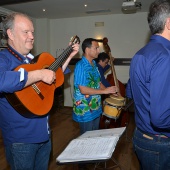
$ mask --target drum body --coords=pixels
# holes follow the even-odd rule
[[[104,102],[104,110],[103,114],[108,117],[110,118],[117,119],[118,119],[122,110],[124,104],[123,103],[123,102],[118,101],[112,98],[106,98]]]

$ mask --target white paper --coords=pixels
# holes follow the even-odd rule
[[[122,127],[120,128],[116,128],[106,129],[98,130],[88,131],[86,132],[82,135],[77,138],[86,138],[97,137],[112,136],[116,136],[120,137],[123,133],[125,131],[126,127]]]
[[[118,136],[106,136],[108,137],[103,137],[85,138],[79,138],[72,140],[66,148],[56,159],[57,162],[73,162],[79,161],[98,160],[107,159],[111,158],[113,152],[116,146],[117,142],[119,138]]]

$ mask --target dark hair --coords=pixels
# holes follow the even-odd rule
[[[30,17],[27,15],[23,13],[15,12],[14,13],[10,13],[2,22],[3,35],[6,39],[7,37],[8,39],[7,30],[10,29],[12,30],[14,26],[15,17],[18,16],[22,16],[27,18],[31,21],[32,21]]]
[[[148,22],[150,29],[150,30],[152,34],[161,33],[163,32],[166,21],[166,19],[170,17],[170,0],[156,0],[152,3],[151,4],[149,9],[148,18]]]
[[[87,47],[90,48],[92,44],[92,41],[98,41],[96,39],[92,38],[89,38],[85,39],[82,43],[82,50],[84,54],[85,52],[85,50]]]
[[[97,63],[101,60],[101,61],[105,61],[107,58],[109,61],[110,58],[108,54],[104,52],[101,52],[95,60]]]

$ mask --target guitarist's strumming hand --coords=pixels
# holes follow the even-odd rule
[[[49,84],[50,84],[54,83],[56,79],[56,75],[54,71],[49,70],[45,69],[43,69],[41,70],[42,74],[42,79],[41,80],[46,83]]]
[[[44,83],[51,84],[54,82],[55,82],[56,78],[56,75],[54,71],[46,69],[40,69],[42,70],[29,71],[28,74],[28,79],[25,86],[26,87],[30,85],[39,81],[43,81]]]

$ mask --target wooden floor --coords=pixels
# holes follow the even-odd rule
[[[52,131],[52,150],[51,157],[49,165],[49,170],[78,170],[78,168],[76,164],[62,165],[57,165],[56,162],[56,158],[64,149],[70,141],[78,136],[79,136],[79,129],[78,124],[73,121],[72,118],[72,108],[66,107],[62,107],[64,108],[57,109],[53,108],[51,111],[50,116],[50,124]],[[125,132],[119,140],[117,144],[116,148],[113,154],[113,158],[118,161],[119,165],[121,166],[122,170],[139,170],[139,164],[137,159],[133,151],[132,147],[132,143],[131,138],[132,140],[133,131],[135,127],[134,118],[134,114],[132,113],[128,113],[129,115],[129,119],[127,127]],[[5,159],[4,153],[4,149],[1,134],[0,132],[0,170],[8,170],[10,169]],[[89,170],[95,169],[94,168],[94,164],[88,164],[87,166]],[[109,167],[112,165],[112,161],[108,161],[107,164]],[[120,170],[120,167],[115,167],[114,170]],[[105,168],[100,168],[103,169]]]

